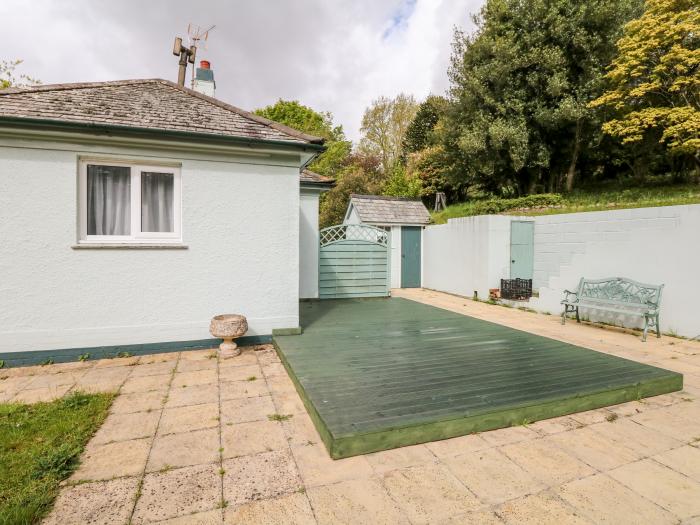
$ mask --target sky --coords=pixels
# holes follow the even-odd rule
[[[216,98],[250,111],[281,99],[298,101],[320,111],[330,111],[351,140],[359,140],[361,119],[365,108],[380,95],[392,97],[403,91],[423,100],[429,93],[442,94],[448,87],[447,71],[454,27],[472,31],[471,15],[477,12],[484,0],[261,0],[253,1],[195,0],[1,0],[0,60],[24,60],[18,71],[39,79],[43,84],[146,78],[177,79],[178,58],[171,54],[174,36],[186,37],[188,23],[213,28],[205,49],[199,49],[197,58],[210,60],[217,84]]]

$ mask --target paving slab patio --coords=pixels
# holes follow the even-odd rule
[[[334,461],[330,459],[307,413],[298,411],[296,394],[288,378],[280,372],[279,360],[270,345],[244,348],[241,357],[219,362],[211,349],[0,371],[0,398],[36,402],[86,388],[119,392],[105,423],[87,447],[78,471],[65,483],[45,524],[103,523],[218,524],[436,523],[451,524],[556,523],[664,524],[697,523],[700,518],[700,377],[700,344],[666,337],[641,344],[634,335],[571,323],[562,328],[555,318],[483,304],[434,292],[415,290],[396,292],[410,298],[604,352],[660,366],[666,363],[686,370],[684,392],[515,427]],[[242,377],[255,372],[255,382]]]

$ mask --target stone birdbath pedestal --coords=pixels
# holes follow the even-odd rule
[[[248,329],[247,320],[245,316],[237,314],[224,314],[213,317],[210,323],[210,332],[213,337],[224,339],[219,348],[219,354],[224,358],[229,358],[239,355],[241,351],[233,339],[240,337],[246,333]]]

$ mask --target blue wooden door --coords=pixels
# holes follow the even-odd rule
[[[532,279],[534,267],[534,222],[530,221],[511,221],[511,243],[510,250],[511,254],[510,273],[510,278]]]
[[[374,227],[362,225],[339,225],[320,230],[319,271],[319,298],[330,299],[360,297],[385,297],[389,295],[389,245],[388,232]]]
[[[421,286],[421,227],[401,226],[401,288],[416,288]]]

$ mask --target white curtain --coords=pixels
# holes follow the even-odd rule
[[[174,213],[173,209],[174,193],[174,175],[170,173],[141,172],[141,232],[174,232]]]
[[[87,235],[130,235],[131,215],[131,180],[129,167],[88,165],[87,170]]]

